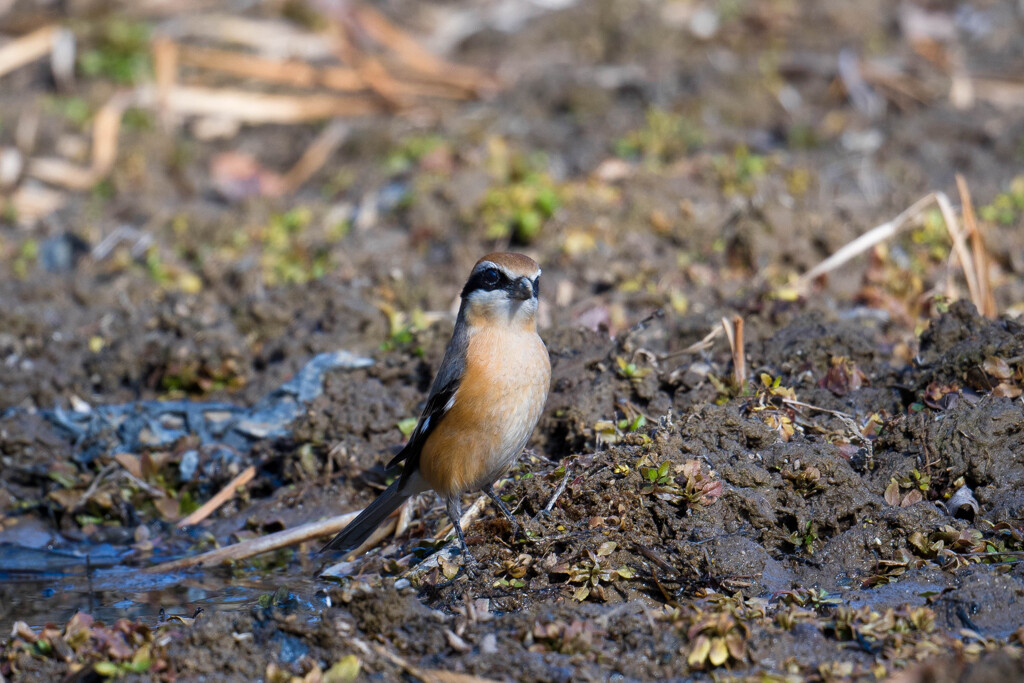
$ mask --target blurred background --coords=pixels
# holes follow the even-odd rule
[[[679,315],[714,312],[721,302],[776,290],[867,229],[892,218],[930,190],[957,196],[953,174],[963,173],[988,231],[998,309],[1018,312],[1024,293],[1012,278],[1024,267],[1019,230],[1024,199],[1024,44],[1021,5],[1013,2],[607,1],[533,0],[358,3],[305,0],[254,2],[54,2],[5,0],[0,6],[0,47],[1,329],[0,406],[49,406],[70,396],[107,401],[162,394],[196,395],[253,387],[255,397],[293,371],[307,354],[424,325],[450,309],[463,271],[483,252],[512,245],[541,259],[546,271],[546,325],[554,317],[616,332],[659,306]],[[862,266],[832,272],[829,294],[888,307],[910,330],[936,290],[948,294],[949,239],[933,205],[913,234],[876,252],[867,277]],[[351,308],[371,312],[364,325],[351,326]]]
[[[960,389],[963,368],[952,360],[933,376],[900,375],[919,354],[921,331],[956,299],[970,299],[985,316],[1024,314],[1024,5],[1020,1],[758,0],[245,0],[0,0],[0,542],[37,549],[74,541],[146,553],[255,536],[357,506],[368,488],[357,477],[404,438],[448,337],[458,293],[470,266],[489,250],[524,250],[543,265],[541,330],[563,365],[535,444],[548,460],[588,451],[659,416],[741,398],[747,377],[734,371],[744,349],[693,345],[731,316],[743,316],[752,363],[825,402],[866,385],[854,359],[880,384],[858,415],[899,416],[933,384],[929,409]],[[340,349],[375,359],[374,369],[341,376],[287,428],[291,441],[249,440],[251,454],[219,450],[195,436],[171,439],[189,418],[153,422],[126,446],[116,428],[94,429],[97,409],[140,400],[225,402],[253,407],[318,355]],[[221,510],[204,541],[181,537],[172,527],[248,467],[259,468],[251,487]],[[1020,355],[1006,346],[1006,363],[987,365],[975,390],[1020,396]],[[46,611],[43,582],[0,618],[67,618],[72,604]],[[166,598],[158,592],[121,602],[117,590],[99,601],[113,614],[152,617]],[[901,216],[844,262],[813,269],[862,234]],[[787,552],[815,542],[809,528],[792,526],[776,543]],[[208,591],[195,587],[175,597],[179,615]],[[93,591],[82,589],[73,607],[92,607]],[[331,479],[351,485],[343,496],[331,494]],[[890,472],[872,482],[879,501]],[[961,309],[964,330],[982,327]],[[993,345],[973,349],[989,364]],[[8,607],[22,591],[4,588]]]

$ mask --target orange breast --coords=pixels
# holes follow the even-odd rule
[[[439,494],[447,496],[480,489],[498,478],[507,470],[524,447],[538,420],[547,397],[550,377],[549,356],[543,343],[534,331],[513,332],[490,325],[476,330],[469,340],[465,375],[455,396],[454,404],[426,441],[420,456],[420,473]]]

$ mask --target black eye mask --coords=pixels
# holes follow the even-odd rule
[[[506,288],[512,283],[507,276],[496,268],[492,267],[488,267],[473,274],[463,289],[461,296],[464,297],[475,291],[493,291]]]

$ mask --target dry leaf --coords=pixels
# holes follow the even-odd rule
[[[1005,380],[1011,378],[1013,373],[1007,362],[1004,359],[992,356],[989,356],[984,360],[983,365],[984,371],[991,377],[1001,380]]]
[[[923,495],[920,490],[915,489],[907,493],[900,504],[900,507],[905,508],[920,502],[923,500]]]
[[[900,500],[899,497],[899,484],[894,478],[886,488],[884,494],[884,498],[887,504],[894,507],[898,505]]]

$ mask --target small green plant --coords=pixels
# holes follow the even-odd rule
[[[1008,190],[997,195],[992,202],[979,208],[978,213],[983,220],[1005,226],[1015,225],[1024,214],[1024,174],[1014,178],[1010,183]]]
[[[396,424],[404,438],[409,438],[416,427],[418,423],[418,418],[414,417],[409,417],[401,420]]]
[[[594,423],[593,429],[600,443],[613,444],[622,441],[629,434],[636,445],[648,445],[651,441],[648,435],[639,433],[647,424],[646,418],[641,412],[632,417],[626,417],[616,420],[600,420]]]
[[[423,355],[423,349],[419,346],[413,346],[417,340],[417,333],[426,329],[429,325],[424,312],[418,308],[408,313],[399,310],[388,303],[382,302],[377,305],[387,317],[389,329],[387,338],[381,345],[381,350],[390,351],[412,347],[412,352],[416,355]]]
[[[533,557],[528,554],[520,554],[516,558],[503,560],[499,566],[499,577],[493,584],[493,586],[507,588],[524,588],[526,585],[524,578],[528,573],[533,562]]]
[[[84,98],[75,96],[48,96],[43,99],[43,106],[49,112],[59,116],[80,129],[84,129],[92,117],[93,112],[89,104]]]
[[[813,554],[815,544],[818,539],[818,535],[812,524],[812,522],[808,520],[802,529],[798,529],[790,534],[789,538],[789,542],[797,550],[802,550],[808,554]]]
[[[649,166],[655,167],[680,159],[698,147],[703,143],[704,135],[700,127],[684,116],[657,108],[652,108],[647,111],[645,125],[641,128],[632,131],[617,141],[615,145],[616,155],[627,158],[638,158]]]
[[[193,395],[200,396],[214,391],[235,390],[245,385],[245,378],[234,359],[230,358],[217,361],[192,358],[179,361],[173,361],[166,365],[159,377],[159,387],[161,391],[173,396]]]
[[[659,499],[675,503],[681,502],[683,490],[675,481],[670,472],[671,462],[667,460],[656,467],[639,467],[639,472],[646,482],[640,493],[644,495],[652,495]]]
[[[491,239],[512,239],[519,243],[528,244],[538,237],[546,222],[550,219],[561,204],[561,190],[547,172],[542,170],[546,165],[546,159],[541,155],[511,157],[503,142],[492,141],[492,173],[500,183],[488,190],[479,207],[480,218],[487,227],[487,237]]]
[[[714,668],[721,667],[731,660],[742,663],[746,658],[746,641],[749,636],[749,628],[729,612],[719,612],[701,616],[689,629],[687,634],[690,644],[687,655],[687,663],[692,669]]]
[[[639,431],[646,426],[646,418],[643,414],[639,414],[631,419],[627,418],[620,419],[617,423],[618,429],[626,433],[631,433]]]
[[[264,279],[269,285],[290,284],[302,284],[323,277],[330,269],[330,255],[326,246],[310,246],[305,233],[312,221],[312,213],[308,208],[300,207],[271,217],[269,224],[261,232],[261,239],[263,247],[261,262]]]
[[[616,569],[606,564],[602,564],[608,560],[602,560],[613,553],[617,546],[617,542],[609,541],[600,545],[596,552],[587,549],[587,558],[572,566],[562,565],[554,569],[552,573],[569,575],[568,582],[572,584],[580,584],[572,596],[574,600],[581,602],[592,596],[602,601],[606,600],[605,586],[619,579],[631,579],[635,576],[633,570],[627,566],[622,566]]]
[[[410,169],[429,153],[445,144],[442,137],[435,135],[415,135],[403,139],[387,156],[384,163],[386,170],[392,174],[402,173]]]
[[[24,279],[38,260],[39,246],[38,242],[33,239],[27,239],[20,247],[17,254],[12,263],[12,268],[15,275],[18,279]]]
[[[683,464],[682,474],[685,479],[685,483],[683,487],[683,497],[690,506],[698,505],[708,507],[714,504],[723,493],[723,487],[721,481],[715,479],[711,476],[703,474],[699,460],[692,459]]]
[[[753,401],[746,406],[748,410],[777,432],[783,441],[789,441],[795,433],[796,429],[790,409],[786,406],[786,401],[795,399],[796,395],[794,389],[782,385],[780,376],[773,378],[768,373],[760,373],[761,386],[756,389],[756,394]]]
[[[670,474],[671,462],[666,460],[656,467],[639,467],[640,474],[647,481],[640,493],[646,495],[653,495],[660,499],[679,504],[684,502],[691,506],[700,506],[707,507],[713,505],[724,492],[721,482],[702,472],[700,462],[694,458],[684,463],[681,469],[682,486],[678,479]]]
[[[633,382],[640,382],[653,371],[649,368],[640,368],[633,362],[627,362],[623,357],[616,357],[617,371],[618,375]]]
[[[823,491],[825,487],[820,470],[816,467],[809,465],[800,467],[798,462],[793,469],[786,469],[781,472],[783,478],[791,483],[796,492],[806,498]]]
[[[884,493],[884,499],[890,505],[894,506],[907,507],[922,501],[930,490],[931,482],[931,477],[914,468],[910,473],[899,478],[892,477]],[[901,490],[908,490],[907,494],[902,494]]]
[[[131,84],[141,81],[152,72],[149,49],[149,27],[144,24],[118,19],[112,19],[101,26],[95,47],[83,51],[79,59],[79,67],[82,73],[87,76],[108,78],[120,83]]]
[[[716,155],[713,160],[713,168],[719,184],[723,193],[728,196],[739,195],[752,196],[756,186],[756,182],[766,174],[770,165],[767,157],[751,153],[745,145],[739,145],[731,156],[723,155]]]
[[[842,603],[841,598],[823,589],[813,587],[809,588],[800,587],[795,589],[781,592],[779,596],[782,603],[788,605],[795,605],[801,607],[807,607],[817,610],[833,607]]]

